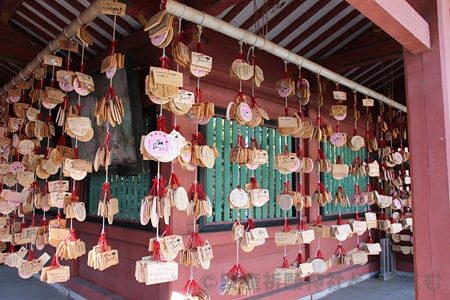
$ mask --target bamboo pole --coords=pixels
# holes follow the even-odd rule
[[[17,84],[26,80],[30,76],[32,72],[39,68],[43,60],[44,56],[52,53],[56,51],[60,50],[60,40],[67,40],[71,39],[76,36],[78,30],[81,25],[86,25],[91,22],[101,14],[101,4],[102,0],[96,0],[80,14],[78,18],[74,20],[64,28],[62,32],[51,41],[49,42],[48,46],[38,53],[36,57],[28,64],[26,68],[22,69],[19,74],[12,78],[11,81],[4,85],[0,91],[0,95],[6,94],[8,90],[14,88]]]
[[[357,83],[338,74],[293,52],[286,49],[264,38],[253,33],[235,26],[222,20],[175,1],[169,0],[166,4],[166,9],[168,13],[183,19],[197,24],[221,33],[234,39],[256,47],[289,62],[311,71],[321,76],[329,79],[335,82],[345,86],[364,95],[378,100],[400,111],[407,112],[406,106],[391,99],[375,91]]]

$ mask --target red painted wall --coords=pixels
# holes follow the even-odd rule
[[[181,292],[190,274],[190,269],[179,265],[179,280],[172,283],[148,286],[136,282],[134,278],[135,261],[148,254],[148,241],[152,234],[148,227],[141,230],[123,228],[115,225],[105,227],[109,244],[114,248],[119,250],[120,264],[102,272],[92,270],[86,266],[86,255],[72,266],[72,273],[80,278],[73,278],[67,285],[75,291],[91,299],[109,299],[108,291],[128,299],[136,299],[147,297],[154,299],[169,299],[173,292]],[[272,283],[271,278],[274,269],[282,264],[283,247],[276,247],[273,239],[275,231],[281,231],[282,227],[273,227],[268,229],[271,238],[267,240],[265,245],[257,247],[252,253],[239,253],[241,264],[250,272],[256,273],[258,277],[259,295],[254,299],[272,299],[277,298],[290,299],[304,296],[379,269],[378,257],[372,257],[370,263],[364,266],[333,267],[327,274],[314,278],[307,282],[292,285],[290,290]],[[211,101],[218,107],[224,108],[238,93],[239,81],[228,77],[228,67],[238,54],[238,43],[227,38],[220,38],[209,43],[204,49],[205,53],[213,55],[214,67],[210,75],[202,80],[200,85],[206,102]],[[208,270],[194,268],[194,278],[217,300],[217,285],[220,276],[232,267],[236,259],[236,245],[229,232],[217,232],[213,233],[201,233],[203,240],[208,239],[213,246],[215,256]],[[258,61],[265,72],[266,80],[261,88],[256,89],[257,102],[265,108],[273,119],[284,114],[284,98],[277,96],[274,88],[276,80],[283,78],[284,62],[257,51]],[[175,234],[182,234],[186,243],[193,226],[193,219],[173,208],[171,222],[171,231]],[[75,227],[81,239],[85,241],[88,248],[96,244],[101,230],[100,224],[88,222],[76,223]],[[323,79],[325,93],[325,105],[322,109],[323,116],[334,127],[337,123],[328,118],[328,106],[335,103],[330,97],[335,84]],[[184,171],[176,163],[175,170],[183,186],[189,187],[196,178],[195,173]],[[322,239],[321,250],[325,257],[331,257],[339,243],[336,239]],[[317,204],[303,212],[305,222],[315,223],[319,212]],[[188,136],[196,131],[196,126],[178,117],[177,122],[181,127],[182,134]],[[316,96],[313,96],[308,107],[307,114],[313,121],[316,117]],[[303,253],[308,257],[313,257],[317,249],[317,240],[309,246],[303,246]],[[185,70],[185,88],[193,91],[198,79],[190,77]],[[316,188],[317,179],[315,174],[309,174],[307,192],[311,194]],[[287,253],[289,261],[294,260],[298,252],[298,246],[290,246]],[[315,160],[317,153],[317,142],[312,142],[307,145],[311,157]],[[345,249],[350,250],[356,246],[356,236],[343,243]],[[298,111],[296,99],[289,99],[290,112]],[[348,122],[341,124],[341,130],[352,133],[352,126]],[[169,164],[163,164],[162,171],[164,177],[168,178],[170,170]],[[243,82],[243,93],[250,95],[250,83]],[[365,129],[364,119],[357,122],[362,134]],[[297,70],[297,66],[289,66],[289,70],[295,74]],[[167,113],[167,125],[173,120]],[[224,296],[220,299],[237,299],[234,297]],[[353,98],[349,94],[349,106]],[[311,82],[311,86],[316,86],[316,82]],[[361,241],[365,240],[367,236],[362,236]]]

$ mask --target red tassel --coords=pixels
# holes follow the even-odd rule
[[[160,242],[156,240],[154,240],[153,243],[153,252],[152,256],[153,260],[158,261],[164,261],[163,255],[162,255]]]
[[[165,123],[165,118],[164,116],[161,116],[157,117],[157,130],[160,131],[164,132],[166,133],[167,131]]]
[[[80,67],[80,72],[83,73],[84,73],[87,62],[84,62]]]
[[[165,69],[169,69],[169,64],[170,60],[169,57],[165,56],[167,57],[162,57],[162,55],[159,59],[161,63],[161,68]]]
[[[202,134],[200,133],[198,133],[197,136],[197,144],[201,146],[206,145],[206,142]]]
[[[202,103],[203,101],[203,93],[201,89],[197,87],[195,89],[195,98],[197,101],[197,103]]]
[[[102,233],[99,238],[97,245],[100,246],[102,246],[102,250],[105,251],[109,250],[108,249],[108,245],[107,243],[106,234],[104,233]]]
[[[105,96],[105,98],[107,101],[110,100],[114,99],[116,95],[115,92],[114,88],[112,87],[113,86],[109,87]]]
[[[252,188],[255,189],[259,188],[258,187],[258,185],[255,177],[251,177],[250,180],[251,185],[252,183]]]
[[[356,221],[360,221],[359,213],[355,213],[355,219]]]
[[[204,241],[202,240],[200,236],[197,232],[193,231],[191,234],[190,240],[189,240],[188,244],[188,248],[191,249],[198,248],[196,247],[200,246],[204,245]]]
[[[74,229],[70,229],[69,233],[65,239],[64,240],[65,243],[72,242],[73,242],[77,241],[77,239],[75,235],[75,231]]]
[[[248,218],[247,223],[247,231],[248,231],[255,228],[256,227],[253,220],[254,219]]]
[[[288,260],[286,255],[285,257],[284,255],[283,260],[282,268],[289,268],[289,265]]]
[[[196,281],[192,279],[193,280],[188,280],[188,281],[184,287],[183,290],[183,295],[188,296],[196,296],[200,294],[200,293],[204,293],[200,286]]]
[[[322,127],[323,123],[323,120],[322,116],[318,116],[315,122],[314,121],[314,125],[321,127]]]
[[[322,150],[320,149],[318,149],[318,158],[321,159],[325,159],[325,156]]]
[[[27,223],[24,221],[25,222],[21,222],[21,227],[20,225],[21,229],[25,229],[27,227]]]
[[[284,193],[287,194],[289,192],[290,180],[288,180],[284,182]]]
[[[255,96],[251,96],[251,108],[257,107],[256,97]]]
[[[59,268],[59,263],[58,256],[55,254],[52,259],[50,264],[50,268]]]
[[[323,183],[321,182],[319,182],[317,186],[317,191],[321,192],[322,194],[325,190],[325,187]]]
[[[322,219],[320,215],[317,217],[317,218],[316,224],[314,225],[321,225]]]
[[[180,186],[182,185],[180,184],[178,176],[174,173],[171,174],[170,184],[174,189]]]
[[[165,228],[163,232],[164,235],[167,236],[171,235],[170,227],[168,223],[167,225],[166,223]]]
[[[338,215],[337,224],[338,225],[342,225],[343,224],[343,220],[341,215]]]
[[[316,254],[316,258],[321,259],[325,258],[324,257],[320,249],[318,249]]]
[[[284,232],[286,233],[290,231],[289,224],[287,219],[285,219],[284,222]]]
[[[307,227],[303,219],[300,221],[301,226],[300,224],[301,228],[301,230],[305,231],[306,229],[307,231]]]
[[[110,55],[114,54],[115,48],[117,41],[118,40],[113,40],[111,43],[108,55]]]
[[[28,260],[29,262],[33,260],[34,258],[33,249],[30,249],[29,252]]]
[[[343,246],[342,245],[338,245],[335,251],[335,255],[340,256],[345,255],[346,253],[346,252]]]
[[[303,158],[304,156],[304,151],[302,147],[300,146],[302,145],[298,145],[297,150],[297,152],[296,153],[298,158]]]
[[[297,256],[297,258],[296,262],[299,264],[301,264],[305,262],[305,258],[303,256],[301,252],[299,252]]]

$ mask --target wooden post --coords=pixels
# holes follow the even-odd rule
[[[450,240],[450,209],[449,205],[450,193],[450,176],[449,172],[450,156],[450,92],[448,87],[450,72],[450,17],[449,13],[450,7],[448,0],[422,1],[414,0],[410,2],[429,23],[432,49],[428,52],[414,55],[405,49],[404,54],[409,132],[410,136],[411,166],[412,176],[414,225],[413,223],[416,299],[448,299],[450,295],[450,263],[448,255]]]

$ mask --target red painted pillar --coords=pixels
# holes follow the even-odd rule
[[[450,4],[448,0],[433,0],[429,1],[411,0],[411,4],[422,16],[429,23],[432,49],[427,52],[415,55],[406,50],[404,52],[409,131],[410,138],[411,162],[413,194],[414,232],[414,251],[416,294],[416,299],[450,299],[450,183],[450,87]]]

